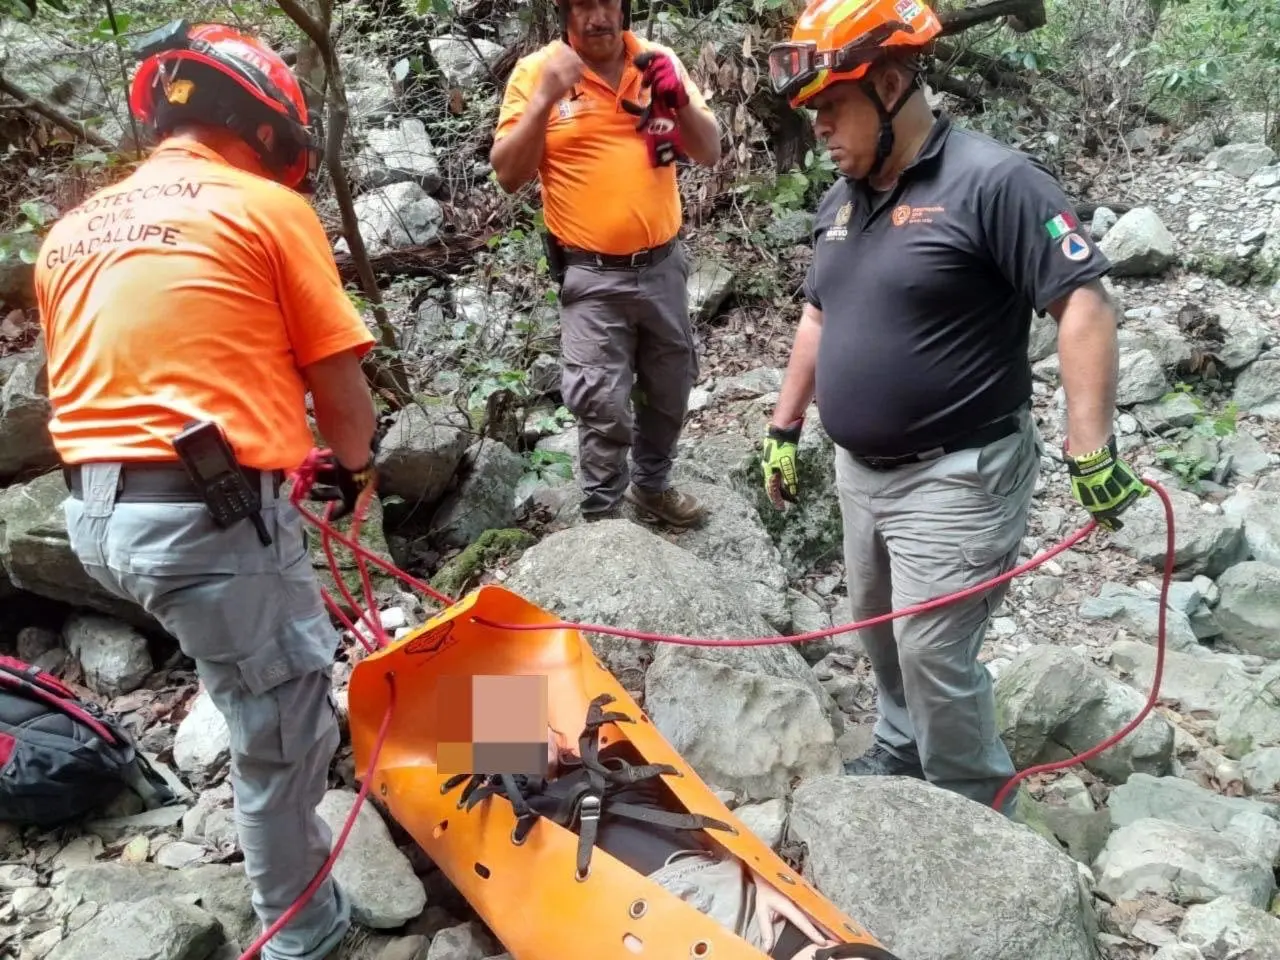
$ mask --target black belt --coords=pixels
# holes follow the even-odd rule
[[[162,462],[153,463],[137,462],[123,465],[115,500],[119,502],[148,502],[203,503],[203,498],[182,463]],[[63,473],[71,496],[76,499],[84,499],[80,464],[63,466]],[[249,486],[260,486],[262,472],[256,469],[241,467]],[[284,471],[272,471],[274,491],[278,494],[284,480]]]
[[[567,265],[593,266],[598,268],[613,270],[636,269],[660,263],[674,250],[678,242],[678,236],[657,247],[620,255],[596,253],[571,247],[564,247],[564,258]]]
[[[1014,433],[1021,427],[1021,413],[1015,413],[994,421],[970,433],[925,451],[889,457],[865,456],[849,452],[853,459],[864,466],[874,470],[886,470],[939,458],[944,455],[993,443]]]

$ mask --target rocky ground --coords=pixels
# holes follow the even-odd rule
[[[1127,211],[1098,210],[1090,227],[1118,266],[1108,284],[1123,309],[1119,436],[1126,457],[1169,490],[1175,505],[1177,582],[1169,595],[1167,653],[1160,705],[1128,740],[1075,770],[1031,779],[1016,824],[921,783],[845,779],[839,765],[865,748],[876,703],[865,660],[850,634],[793,646],[707,650],[592,637],[598,652],[662,731],[751,828],[802,863],[822,891],[907,960],[1277,960],[1280,956],[1280,269],[1280,165],[1271,149],[1246,139],[1219,149],[1189,141],[1093,184]],[[802,503],[779,515],[762,498],[755,463],[757,439],[778,391],[793,316],[744,317],[732,292],[751,278],[709,253],[715,242],[697,234],[690,294],[705,362],[679,459],[679,478],[714,508],[706,528],[678,533],[624,520],[582,526],[574,508],[574,425],[557,412],[553,312],[520,312],[514,293],[457,283],[449,296],[399,301],[412,356],[446,355],[478,337],[496,348],[512,338],[546,337],[532,383],[539,394],[512,443],[477,438],[465,413],[427,399],[395,416],[379,459],[382,501],[365,530],[366,543],[458,595],[481,581],[498,581],[567,618],[685,635],[747,637],[818,630],[848,621],[828,441],[813,410],[802,441]],[[148,618],[89,582],[69,551],[58,505],[65,492],[48,443],[40,350],[19,315],[0,330],[0,550],[0,641],[118,715],[184,795],[179,805],[147,811],[130,795],[77,827],[41,834],[0,825],[0,950],[24,960],[231,960],[256,936],[231,811],[226,728],[172,643]],[[1152,680],[1165,520],[1154,495],[1131,510],[1124,531],[1095,536],[1013,583],[982,654],[996,682],[1002,734],[1021,768],[1084,750],[1123,726],[1142,705]],[[359,926],[344,954],[384,960],[485,960],[503,949],[398,827],[367,805],[336,867],[352,894]],[[439,175],[402,124],[397,139],[368,147],[369,188],[361,193],[367,238],[375,249],[424,242],[440,227]],[[1062,408],[1053,322],[1036,319],[1030,351],[1045,455],[1024,560],[1084,525],[1059,460]],[[434,607],[376,576],[384,624],[401,636]],[[348,746],[341,749],[321,811],[337,834],[358,789]],[[803,218],[774,224],[795,258],[805,255]],[[361,647],[349,636],[335,676],[340,700]],[[373,80],[353,91],[369,103],[386,98]]]

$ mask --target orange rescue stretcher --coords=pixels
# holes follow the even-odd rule
[[[597,847],[591,850],[590,868],[581,879],[576,868],[579,836],[548,817],[539,817],[526,833],[506,795],[491,795],[469,806],[456,786],[459,777],[437,771],[435,718],[439,679],[487,675],[533,675],[546,677],[548,723],[572,736],[580,730],[593,702],[609,701],[612,720],[598,729],[602,745],[624,738],[649,763],[670,765],[676,771],[661,778],[688,813],[705,815],[729,828],[709,830],[717,844],[768,880],[804,913],[844,941],[830,956],[892,959],[892,955],[868,932],[834,906],[736,817],[667,741],[599,659],[580,631],[550,625],[547,630],[504,630],[474,622],[472,617],[507,624],[559,623],[555,616],[499,585],[483,585],[418,628],[356,664],[350,683],[350,727],[357,769],[367,769],[382,726],[387,724],[368,794],[408,832],[462,894],[516,960],[564,960],[643,957],[730,960],[767,960],[767,955],[685,901]],[[395,706],[388,718],[389,675],[393,675]]]

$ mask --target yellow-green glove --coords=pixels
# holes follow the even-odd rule
[[[801,418],[783,429],[770,424],[764,439],[761,462],[766,493],[777,510],[784,509],[784,501],[796,502],[798,498],[797,449],[803,423]]]
[[[1117,517],[1139,498],[1147,495],[1150,491],[1127,464],[1118,457],[1115,436],[1111,435],[1105,447],[1077,456],[1066,455],[1072,491],[1075,498],[1100,524],[1113,532],[1124,527]]]

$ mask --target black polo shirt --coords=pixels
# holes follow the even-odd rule
[[[1105,274],[1111,265],[1076,219],[1061,186],[1038,161],[983,135],[952,125],[947,115],[938,115],[927,141],[890,191],[873,197],[864,184],[841,178],[823,198],[815,218],[813,259],[804,284],[805,297],[824,314],[816,372],[816,399],[823,426],[836,444],[865,456],[895,456],[929,449],[1015,410],[1031,396],[1031,371],[1027,354],[1031,315],[1081,285]]]

